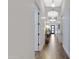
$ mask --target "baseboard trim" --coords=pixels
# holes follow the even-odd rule
[[[63,44],[63,47],[65,51],[68,56],[69,58],[70,56],[70,55],[67,50],[64,46]]]
[[[41,51],[42,50],[44,45],[45,45],[45,41],[43,41],[41,45],[39,47],[39,51]]]

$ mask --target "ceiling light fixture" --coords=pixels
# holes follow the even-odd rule
[[[48,21],[53,22],[57,21],[55,20],[57,19],[51,19]]]
[[[51,22],[54,20],[50,19]]]
[[[53,21],[56,21],[56,19],[53,19]]]
[[[54,7],[55,7],[55,4],[53,2],[51,6]]]
[[[58,12],[56,11],[49,11],[48,13],[48,17],[57,17],[58,16]]]

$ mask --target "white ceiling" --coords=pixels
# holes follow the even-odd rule
[[[56,21],[58,16],[61,14],[61,9],[63,1],[64,0],[43,0],[44,4],[46,8],[47,13],[48,17],[47,15],[47,21],[48,23]],[[56,19],[55,20],[55,18],[56,18]]]
[[[49,9],[50,11],[47,12],[48,16],[49,17],[53,17],[51,18],[56,17],[57,17],[60,11],[60,8],[63,0],[44,0],[44,3],[45,7]],[[52,8],[52,9],[51,10],[51,8]]]
[[[50,7],[52,3],[52,0],[44,0],[44,3],[46,7]]]
[[[56,7],[61,6],[62,0],[44,0],[44,3],[46,7]]]

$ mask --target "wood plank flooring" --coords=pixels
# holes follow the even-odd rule
[[[44,48],[43,49],[40,53],[37,54],[39,55],[36,55],[36,59],[69,59],[61,45],[58,43],[57,39],[55,39],[54,35],[51,35],[49,44],[45,44]]]

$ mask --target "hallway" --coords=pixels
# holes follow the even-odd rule
[[[9,40],[8,46],[9,44],[9,59],[69,59],[70,57],[70,0],[9,0],[9,38],[8,42]],[[51,34],[51,37],[50,35],[51,33],[56,35],[56,39],[53,34],[52,36]],[[47,44],[45,44],[45,42],[50,42]],[[60,43],[62,42],[63,48]],[[68,55],[68,57],[66,56]],[[49,37],[50,36],[50,39]],[[67,55],[66,54],[67,52]]]
[[[65,52],[64,51],[63,47],[60,45],[54,35],[52,34],[50,38],[50,40],[49,44],[45,44],[44,48],[43,49],[36,57],[36,59],[69,59]]]

